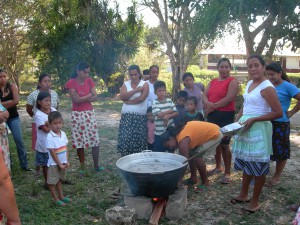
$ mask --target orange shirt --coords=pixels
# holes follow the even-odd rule
[[[206,122],[198,121],[192,121],[187,123],[183,129],[176,137],[178,144],[184,137],[189,137],[191,141],[190,140],[189,148],[190,150],[195,148],[205,143],[210,140],[216,139],[220,134],[220,127],[214,124]]]

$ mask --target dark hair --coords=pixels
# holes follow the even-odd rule
[[[12,85],[8,80],[4,88],[4,93],[8,93],[11,89],[11,85]],[[7,76],[7,71],[5,69],[1,68],[0,69],[0,73],[5,73]],[[0,90],[0,93],[2,97],[3,95],[2,90]]]
[[[146,112],[148,113],[152,113],[152,106],[148,107]]]
[[[217,64],[217,68],[219,68],[220,64],[223,62],[227,62],[229,64],[230,68],[232,68],[230,60],[227,58],[224,57],[220,59],[219,60]]]
[[[255,58],[259,60],[262,66],[265,66],[265,60],[259,55],[251,55],[247,60],[247,66],[248,64],[249,60]]]
[[[143,69],[143,75],[149,75],[149,69],[145,69],[144,71]]]
[[[185,126],[187,122],[182,122],[177,125],[178,126],[172,127],[174,126],[168,126],[165,132],[160,135],[160,140],[162,144],[163,142],[163,144],[167,141],[172,137],[176,138],[177,135],[182,131]]]
[[[186,101],[188,98],[188,93],[185,91],[179,91],[177,95],[177,99],[182,98],[184,98]]]
[[[79,65],[78,63],[74,69],[73,73],[71,74],[71,78],[76,78],[78,75],[77,71],[84,71],[86,69],[90,68],[90,65],[88,63],[84,62],[80,62]]]
[[[187,77],[191,77],[194,81],[194,77],[192,73],[188,72],[186,73],[184,73],[182,77],[182,81],[184,81]]]
[[[197,98],[194,96],[190,96],[187,100],[188,101],[192,101],[196,106],[198,103]]]
[[[156,91],[160,88],[166,88],[166,85],[164,81],[156,81],[154,84],[154,90]]]
[[[271,63],[266,66],[266,70],[270,70],[277,73],[281,73],[281,79],[287,81],[287,82],[291,82],[289,78],[285,72],[283,70],[281,66],[278,62],[273,62]]]
[[[38,81],[40,84],[45,77],[49,77],[51,80],[51,75],[47,73],[41,73],[39,76]],[[40,85],[38,84],[36,89],[40,89]]]
[[[54,112],[50,112],[48,116],[48,120],[50,124],[56,119],[62,119],[62,117],[61,113],[57,111],[52,111]]]
[[[37,109],[41,109],[41,105],[37,102],[40,101],[48,97],[52,98],[51,97],[51,96],[49,92],[41,91],[43,92],[39,92],[39,93],[36,100],[36,107]]]
[[[157,69],[159,72],[159,67],[156,65],[152,65],[151,67],[150,65],[149,72],[154,68],[158,68]]]
[[[132,70],[137,70],[140,76],[139,77],[141,80],[141,74],[140,67],[137,65],[130,65],[128,68],[128,72]]]

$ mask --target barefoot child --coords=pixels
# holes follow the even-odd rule
[[[68,140],[66,136],[65,132],[61,131],[63,125],[63,121],[61,113],[56,111],[49,113],[48,119],[49,123],[51,129],[47,136],[46,144],[48,151],[49,158],[48,163],[48,174],[47,181],[52,196],[55,203],[61,206],[64,206],[71,201],[71,200],[63,195],[62,184],[62,180],[65,180],[65,170],[69,167],[67,146]],[[57,188],[58,195],[55,193]]]
[[[47,171],[48,155],[48,151],[45,144],[47,136],[48,132],[49,134],[50,129],[48,121],[48,114],[53,111],[56,111],[55,108],[51,107],[51,96],[49,92],[40,92],[37,97],[37,103],[36,101],[37,110],[35,115],[35,119],[37,131],[37,139],[35,147],[36,153],[36,166],[41,166],[42,168],[45,181],[44,187],[48,190],[47,179]]]
[[[194,121],[204,121],[204,118],[201,112],[196,111],[197,105],[197,98],[194,96],[192,96],[188,98],[187,103],[187,111],[183,119],[185,122]]]

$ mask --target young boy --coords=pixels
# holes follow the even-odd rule
[[[176,108],[178,112],[178,116],[174,117],[174,122],[175,126],[179,125],[182,121],[183,123],[183,119],[186,112],[186,107],[185,109],[186,102],[188,98],[188,93],[185,91],[179,91],[179,92],[177,96],[176,104]]]
[[[155,127],[154,120],[152,112],[152,108],[151,106],[147,108],[147,117],[148,121],[147,119],[148,136],[147,140],[148,146],[148,150],[153,150],[154,141],[154,137]]]
[[[48,118],[49,123],[51,130],[47,136],[46,142],[46,146],[48,150],[49,158],[47,166],[48,166],[48,172],[47,181],[52,196],[56,204],[60,206],[64,206],[71,201],[71,200],[63,195],[62,184],[62,180],[65,180],[65,170],[69,167],[67,146],[68,140],[66,136],[65,132],[61,131],[63,124],[62,114],[56,111],[54,111],[49,113]],[[56,193],[56,187],[57,188],[58,196]]]
[[[172,125],[170,126],[174,125],[173,120],[172,118],[176,117],[178,114],[177,110],[174,104],[171,99],[167,98],[166,97],[166,86],[165,82],[161,81],[156,81],[154,85],[154,89],[156,96],[157,94],[157,99],[153,101],[152,106],[152,112],[154,117],[155,131],[154,144],[153,151],[158,152],[163,152],[167,151],[160,139],[160,135],[165,131],[167,126]]]
[[[201,112],[196,111],[197,107],[197,98],[194,96],[190,96],[187,101],[187,111],[184,116],[183,119],[184,122],[195,121],[204,121],[204,118]]]

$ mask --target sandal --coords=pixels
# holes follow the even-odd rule
[[[71,199],[67,197],[64,197],[64,198],[60,200],[65,203],[70,203],[71,201]]]
[[[297,212],[297,211],[300,206],[300,204],[293,204],[288,206],[287,205],[287,209],[291,210],[295,212]]]
[[[57,205],[62,206],[66,206],[66,203],[61,200],[59,200],[55,202]]]
[[[248,203],[251,201],[251,198],[250,198],[246,200],[241,200],[236,198],[232,198],[230,201],[231,204],[235,204]]]
[[[219,169],[215,168],[207,172],[207,176],[212,176],[223,172],[224,171]]]
[[[197,185],[199,186],[195,186],[194,191],[197,192],[204,192],[208,190],[208,187],[203,185]]]
[[[96,173],[97,172],[100,172],[105,170],[105,167],[99,167],[95,168]]]
[[[230,184],[231,182],[231,178],[229,177],[224,177],[226,176],[222,177],[221,182],[221,184]]]
[[[249,209],[247,206],[243,208],[244,210],[250,213],[254,213],[260,209],[262,207],[259,205],[253,209]]]

